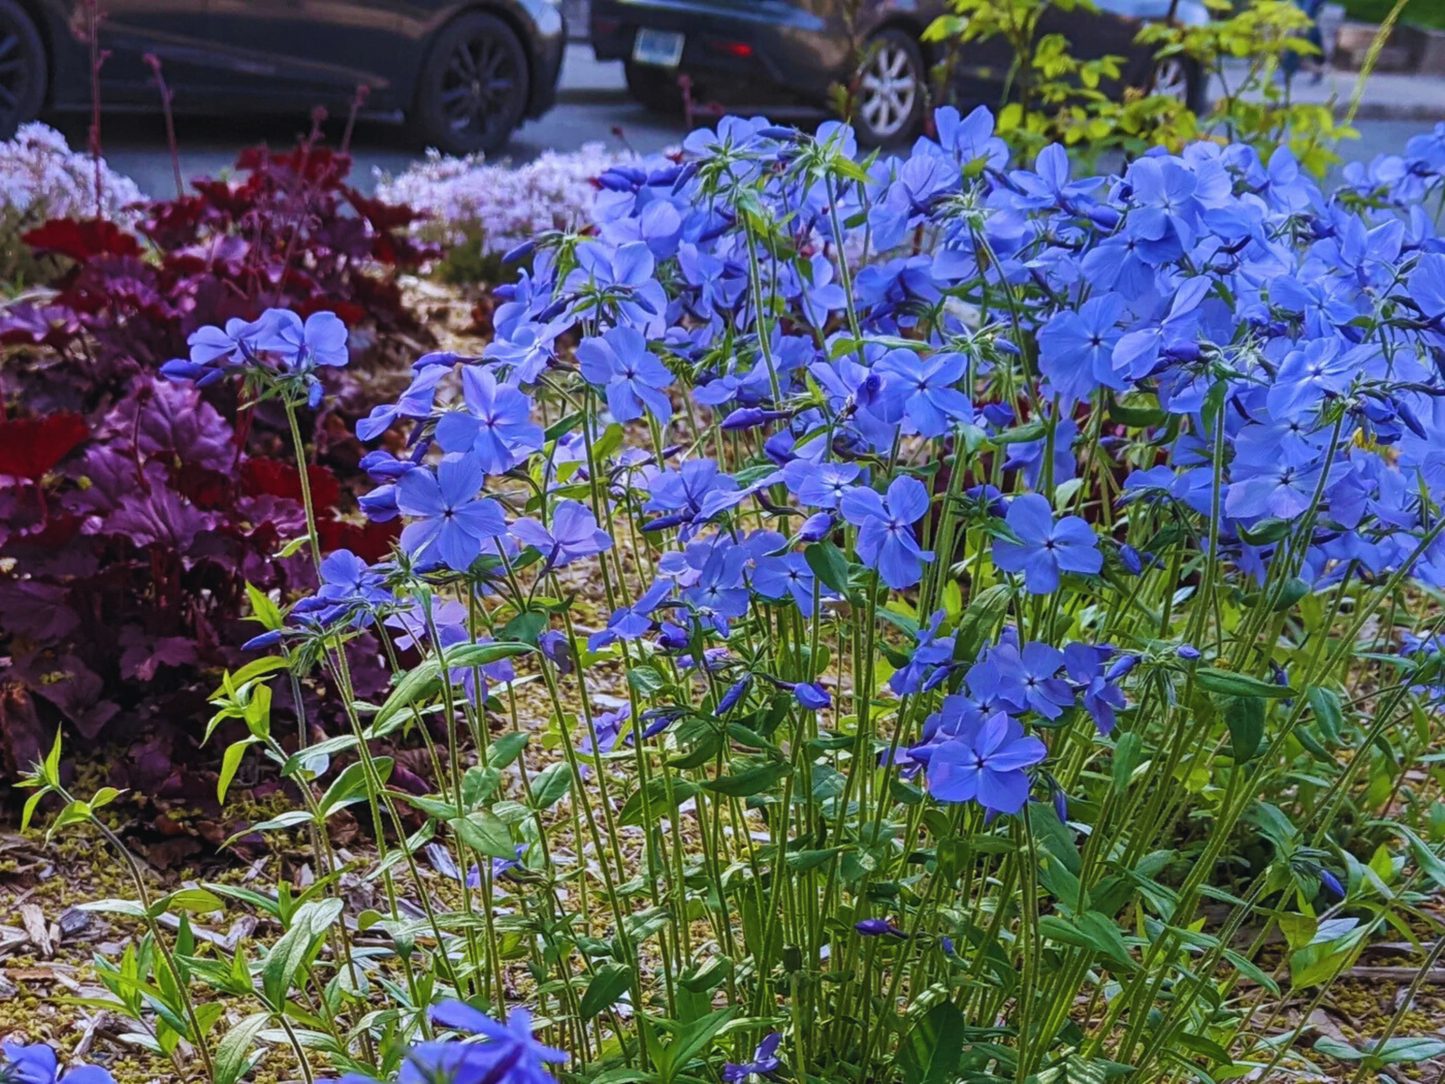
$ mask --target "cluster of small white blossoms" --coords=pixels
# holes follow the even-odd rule
[[[20,221],[37,224],[48,218],[70,217],[81,218],[95,217],[97,207],[94,165],[89,153],[71,150],[63,134],[41,123],[33,122],[21,126],[12,140],[0,142],[0,213],[7,225]],[[124,224],[136,215],[133,207],[145,198],[131,179],[113,171],[102,161],[101,191],[103,216]]]
[[[378,170],[377,196],[389,202],[405,204],[430,216],[412,228],[420,238],[445,245],[455,245],[479,238],[484,252],[503,252],[543,231],[589,224],[596,187],[593,180],[610,167],[636,158],[632,153],[609,150],[601,142],[592,142],[573,152],[544,151],[536,160],[520,165],[486,164],[481,155],[451,158],[430,150],[426,158],[394,178]]]
[[[0,142],[0,279],[13,279],[22,269],[28,251],[20,240],[22,234],[53,218],[93,218],[98,213],[94,164],[89,154],[71,149],[62,133],[40,122],[23,124],[12,139]],[[101,216],[123,226],[131,226],[139,216],[143,194],[130,178],[115,172],[101,160]]]

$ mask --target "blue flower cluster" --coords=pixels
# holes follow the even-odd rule
[[[7,1042],[0,1045],[0,1080],[8,1084],[115,1084],[114,1077],[109,1071],[98,1065],[82,1065],[63,1072],[54,1048],[42,1043],[26,1044]]]
[[[416,362],[410,387],[357,427],[367,441],[402,423],[408,431],[362,461],[377,486],[361,503],[373,520],[404,519],[398,559],[370,570],[348,554],[329,558],[321,591],[294,613],[324,624],[415,605],[394,589],[406,575],[461,579],[527,610],[539,581],[582,560],[603,562],[613,609],[587,650],[669,656],[703,682],[715,717],[786,692],[799,713],[826,711],[833,703],[819,655],[782,673],[746,644],[776,620],[814,628],[840,613],[934,610],[948,581],[1007,587],[1017,617],[971,658],[958,658],[942,614],[923,629],[888,684],[900,698],[947,694],[896,762],[923,773],[933,797],[1008,813],[1022,808],[1047,746],[1028,730],[1081,709],[1107,734],[1126,702],[1122,683],[1144,653],[1176,665],[1210,664],[1193,645],[1091,643],[1104,625],[1076,614],[1085,597],[1129,598],[1130,582],[1158,567],[1156,549],[1183,538],[1239,589],[1257,590],[1281,569],[1310,588],[1403,571],[1445,587],[1445,554],[1436,507],[1445,489],[1445,246],[1422,202],[1445,187],[1445,125],[1326,196],[1282,147],[1265,162],[1247,145],[1192,144],[1179,155],[1153,150],[1113,177],[1075,177],[1062,147],[1044,148],[1031,169],[1013,169],[988,111],[942,109],[908,156],[861,159],[849,127],[825,123],[812,135],[737,116],[689,136],[682,152],[608,170],[587,233],[547,233],[509,256],[527,264],[495,313],[495,338],[479,358],[434,352]],[[256,324],[197,333],[191,359],[167,370],[205,381],[250,357],[269,356],[301,369],[343,361],[345,333],[331,320],[270,313]],[[650,737],[693,707],[664,703],[596,731],[602,749],[633,725]]]

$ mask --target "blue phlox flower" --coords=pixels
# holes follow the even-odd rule
[[[929,792],[936,800],[952,803],[974,801],[993,813],[1017,814],[1028,799],[1029,782],[1026,769],[1041,762],[1048,753],[1040,739],[1025,735],[1021,724],[998,712],[976,725],[961,727],[953,737],[937,744],[928,759],[926,776]]]
[[[273,353],[283,358],[289,367],[300,370],[309,370],[316,367],[338,367],[347,365],[349,358],[347,347],[348,332],[344,323],[332,312],[317,312],[302,320],[296,313],[282,309],[269,309],[261,316],[254,341],[255,350]]]
[[[933,553],[921,550],[915,538],[912,525],[927,513],[930,503],[928,491],[917,479],[905,475],[897,478],[890,484],[886,498],[866,487],[855,487],[845,494],[839,504],[840,511],[848,522],[859,528],[857,546],[858,557],[866,566],[877,570],[886,584],[896,590],[912,586],[921,580],[922,564],[933,560]]]
[[[428,417],[434,406],[436,387],[450,369],[443,366],[428,366],[415,374],[411,383],[396,402],[375,406],[367,417],[357,422],[356,433],[359,440],[370,441],[379,436],[400,418],[418,419]]]
[[[952,664],[955,644],[955,636],[940,637],[939,632],[946,615],[941,609],[933,614],[928,624],[918,631],[915,648],[907,665],[896,671],[890,678],[889,686],[895,694],[900,696],[926,691],[937,686],[947,675]]]
[[[836,509],[844,494],[852,488],[861,474],[861,467],[856,464],[832,462],[814,463],[802,460],[796,460],[783,467],[783,478],[790,491],[794,493],[800,503],[807,507],[825,509]]]
[[[744,1063],[725,1063],[721,1075],[724,1084],[740,1084],[754,1075],[773,1080],[783,1064],[777,1055],[782,1036],[775,1032],[766,1036],[755,1050],[751,1061]]]
[[[570,1058],[566,1052],[545,1046],[532,1036],[530,1012],[522,1008],[512,1009],[505,1024],[460,1001],[442,1002],[431,1010],[432,1021],[443,1026],[483,1036],[487,1041],[476,1044],[449,1042],[418,1044],[407,1061],[429,1071],[454,1072],[453,1077],[440,1077],[456,1084],[555,1084],[555,1079],[546,1066],[565,1062]],[[460,1077],[449,1067],[453,1061],[464,1071],[470,1072],[473,1067],[485,1066],[484,1075]],[[416,1082],[434,1084],[436,1077],[420,1077]],[[425,1058],[418,1058],[415,1053],[424,1047],[428,1049]],[[466,1056],[455,1055],[454,1050],[468,1051]],[[444,1050],[454,1051],[444,1056],[437,1056]]]
[[[1103,559],[1093,529],[1081,517],[1069,515],[1056,522],[1048,500],[1039,494],[1024,494],[1012,499],[1005,520],[1020,542],[996,539],[993,548],[995,564],[1002,570],[1023,575],[1026,590],[1032,594],[1048,594],[1058,589],[1062,572],[1095,574],[1102,570]]]
[[[485,543],[506,533],[506,525],[501,508],[496,502],[479,496],[485,473],[479,461],[471,455],[453,454],[444,457],[433,472],[429,470],[414,470],[403,475],[396,483],[397,506],[402,513],[415,518],[402,530],[401,547],[414,557],[424,552],[435,556],[457,571],[465,571],[481,553]]]
[[[1116,294],[1108,293],[1092,297],[1076,310],[1064,309],[1054,314],[1038,334],[1040,372],[1046,377],[1048,391],[1061,396],[1067,405],[1085,399],[1099,386],[1123,390],[1129,382],[1114,370],[1112,358],[1114,347],[1122,336],[1118,323],[1125,311],[1124,299]]]
[[[673,375],[662,362],[647,349],[647,343],[641,332],[631,327],[615,327],[598,336],[583,339],[575,351],[582,374],[589,383],[604,390],[610,412],[617,421],[624,422],[640,419],[646,410],[664,425],[672,418],[672,404],[664,390],[673,383]]]
[[[765,598],[776,600],[791,599],[805,616],[812,614],[815,577],[803,554],[793,552],[777,556],[765,556],[757,560],[751,578],[752,588]],[[833,593],[825,587],[820,591],[820,598],[830,598]]]
[[[554,509],[550,530],[535,519],[526,518],[517,520],[511,527],[511,532],[521,543],[534,547],[543,555],[547,568],[564,567],[577,560],[604,552],[612,547],[612,537],[599,526],[591,509],[579,501],[569,499],[558,502]]]
[[[964,118],[954,106],[946,106],[936,109],[933,116],[936,142],[921,137],[914,149],[914,153],[946,153],[966,168],[973,166],[999,171],[1006,166],[1010,155],[1007,144],[995,134],[995,118],[987,107],[979,105]]]
[[[967,359],[960,353],[941,352],[924,359],[913,350],[899,348],[886,353],[875,366],[875,371],[885,376],[882,394],[871,411],[890,423],[903,417],[922,437],[941,438],[959,424],[973,421],[973,409],[968,397],[955,386],[967,376]]]
[[[3,1058],[0,1062],[0,1079],[9,1084],[116,1084],[110,1071],[98,1065],[82,1065],[62,1073],[58,1058],[53,1048],[43,1043],[27,1044],[4,1042],[0,1047]]]
[[[487,474],[500,474],[510,469],[541,448],[544,438],[541,427],[531,421],[531,401],[518,389],[498,382],[491,372],[475,366],[464,369],[462,376],[466,411],[450,411],[442,415],[436,426],[437,442],[445,452],[470,452]]]

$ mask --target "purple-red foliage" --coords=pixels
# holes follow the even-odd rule
[[[403,233],[417,213],[362,196],[346,184],[350,159],[306,143],[291,152],[247,151],[237,161],[241,182],[200,181],[183,198],[154,202],[135,236],[107,221],[51,220],[25,237],[36,252],[63,257],[54,299],[0,311],[0,344],[24,344],[4,369],[0,419],[0,656],[10,664],[0,675],[0,778],[26,770],[62,722],[86,745],[136,743],[114,772],[117,784],[189,801],[210,798],[211,784],[190,768],[220,669],[248,661],[238,646],[259,630],[249,621],[246,584],[285,596],[315,583],[307,551],[282,559],[277,551],[305,531],[298,470],[274,403],[239,411],[231,388],[197,391],[156,376],[160,363],[185,354],[193,330],[281,305],[302,314],[332,310],[369,344],[399,335],[426,340],[394,277],[432,254]],[[370,488],[356,473],[350,416],[317,420],[318,463],[307,468],[324,549],[349,547],[371,561],[389,552],[394,527],[348,521],[357,489]],[[338,370],[328,410],[365,413],[371,405],[354,374]],[[277,688],[277,710],[289,707],[289,689]]]

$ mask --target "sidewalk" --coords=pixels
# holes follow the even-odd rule
[[[1445,77],[1416,74],[1384,73],[1376,72],[1366,82],[1355,120],[1390,120],[1424,122],[1445,121]],[[1310,72],[1304,70],[1294,78],[1290,99],[1297,103],[1331,105],[1336,116],[1347,115],[1358,77],[1358,72],[1327,70],[1317,83]],[[1214,97],[1221,95],[1226,84],[1234,84],[1243,77],[1243,66],[1227,64],[1222,77],[1216,77],[1212,90]]]
[[[558,102],[570,104],[601,104],[629,101],[622,64],[618,61],[597,61],[590,44],[576,41],[567,44],[558,90]]]
[[[1355,120],[1394,120],[1427,123],[1445,120],[1445,77],[1376,72],[1367,80]],[[568,44],[557,99],[568,104],[607,104],[629,101],[621,61],[597,61],[589,44],[576,42]],[[1332,105],[1337,116],[1347,114],[1358,76],[1356,72],[1327,70],[1318,83],[1309,71],[1300,72],[1293,82],[1291,97],[1294,102]],[[1214,98],[1223,94],[1225,86],[1237,84],[1243,78],[1244,66],[1227,62],[1223,76],[1216,78],[1211,89]]]

